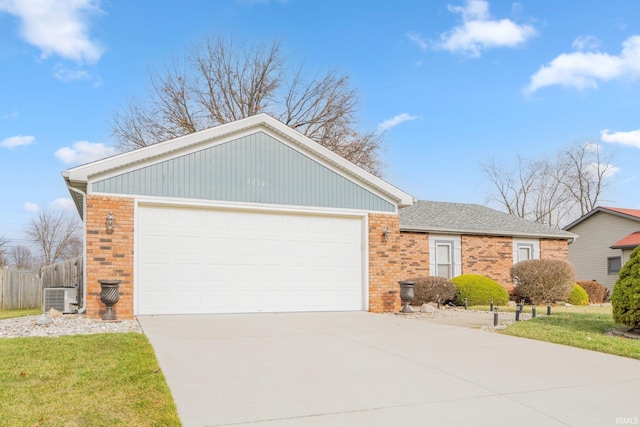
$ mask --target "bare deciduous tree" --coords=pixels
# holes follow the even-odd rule
[[[612,157],[602,155],[599,145],[591,144],[574,144],[558,153],[555,159],[549,158],[526,160],[519,157],[514,168],[508,168],[493,159],[481,163],[481,170],[494,189],[489,195],[489,199],[495,201],[508,213],[537,222],[558,227],[568,222],[572,217],[585,214],[595,208],[608,184],[606,179],[613,170],[611,163]]]
[[[383,136],[377,132],[363,133],[356,131],[357,93],[350,85],[349,77],[333,70],[307,78],[303,66],[292,67],[277,41],[269,45],[249,46],[218,36],[206,39],[190,47],[182,60],[175,59],[160,73],[150,73],[151,89],[145,101],[133,98],[123,112],[114,114],[112,129],[121,149],[138,148],[264,112],[268,113],[282,122],[372,173],[379,174],[383,165],[379,157]]]
[[[49,265],[62,260],[72,257],[76,252],[75,248],[81,240],[80,236],[81,230],[80,222],[77,216],[58,211],[46,210],[42,209],[37,218],[34,218],[25,230],[25,234],[33,241],[40,251],[40,261],[41,265]]]
[[[21,270],[28,270],[32,269],[35,265],[35,261],[30,249],[25,246],[20,245],[16,245],[9,250],[8,257],[8,261],[11,266],[16,269]]]
[[[6,237],[2,236],[0,236],[0,268],[4,268],[6,264],[6,254],[9,242],[9,241]]]

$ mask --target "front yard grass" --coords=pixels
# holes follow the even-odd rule
[[[43,313],[43,310],[38,308],[39,309],[34,309],[12,310],[0,310],[0,320],[18,317],[33,315],[38,315]]]
[[[514,336],[533,339],[571,346],[640,360],[640,340],[606,335],[606,330],[622,326],[614,323],[610,306],[562,307],[553,307],[551,316],[546,316],[546,306],[539,306],[538,311],[538,317],[526,321],[514,323],[505,328],[501,333]],[[530,312],[530,305],[529,310],[524,312]]]
[[[152,348],[146,337],[142,334],[125,333],[117,334],[80,335],[76,336],[15,338],[0,340],[0,426],[110,426],[114,425],[133,426],[181,426],[177,411],[164,377],[160,370]]]

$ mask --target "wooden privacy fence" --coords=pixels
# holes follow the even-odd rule
[[[42,293],[44,288],[59,287],[77,287],[79,297],[83,293],[83,260],[81,256],[66,261],[41,268],[40,273],[12,270],[0,270],[0,310],[6,310],[36,308],[42,308]],[[80,297],[78,302],[82,303]]]
[[[13,310],[34,308],[38,308],[42,306],[42,291],[41,280],[37,273],[28,271],[8,270],[5,269],[0,271],[0,309],[5,310]]]

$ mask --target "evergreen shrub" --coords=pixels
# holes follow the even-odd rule
[[[469,305],[489,305],[493,298],[494,305],[506,305],[509,299],[509,293],[499,283],[485,276],[474,274],[464,274],[451,279],[456,287],[455,305],[463,305],[465,297]]]

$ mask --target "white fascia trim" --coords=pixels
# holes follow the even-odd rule
[[[116,169],[121,170],[127,166],[131,169],[148,160],[159,157],[169,157],[177,152],[181,152],[210,141],[214,139],[219,139],[223,142],[232,138],[243,132],[247,133],[256,128],[263,127],[271,130],[313,153],[372,186],[391,196],[401,207],[413,204],[414,198],[381,179],[363,170],[355,165],[270,116],[264,113],[197,132],[118,155],[67,170],[62,175],[71,181],[88,182],[91,177],[104,174]]]
[[[337,208],[315,207],[310,207],[290,205],[280,205],[240,202],[216,201],[210,201],[199,199],[192,199],[170,198],[148,196],[140,197],[134,197],[136,206],[141,205],[149,205],[173,207],[182,207],[189,208],[198,207],[208,209],[241,210],[248,211],[260,211],[274,213],[283,213],[307,215],[333,216],[354,217],[368,217],[369,211],[356,210]]]

